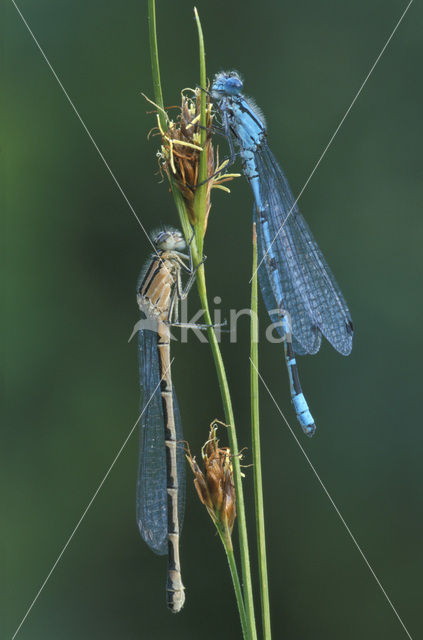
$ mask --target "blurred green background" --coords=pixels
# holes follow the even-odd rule
[[[134,284],[151,247],[10,1],[3,3],[5,113],[4,124],[6,196],[2,347],[6,373],[0,461],[2,565],[0,631],[3,638],[10,638],[139,414],[136,343],[126,344],[137,315]],[[261,372],[413,637],[422,633],[421,609],[422,453],[421,385],[422,329],[421,102],[421,7],[414,3],[303,195],[300,204],[348,300],[356,327],[353,354],[344,359],[325,343],[319,355],[300,359],[301,378],[319,428],[313,441],[302,436],[289,403],[287,377],[279,347],[261,343]],[[177,618],[165,610],[166,559],[154,556],[140,539],[135,522],[135,494],[138,436],[134,433],[21,630],[21,639],[143,639],[239,638],[240,630],[226,562],[210,521],[190,482],[181,556],[188,602]],[[206,38],[208,73],[235,68],[245,75],[245,86],[266,114],[270,143],[288,176],[295,194],[299,192],[406,5],[394,1],[320,2],[229,2],[197,0]],[[398,639],[407,637],[268,395],[262,387],[263,464],[273,630],[275,639]],[[152,95],[145,2],[20,1],[20,8],[146,229],[162,223],[178,224],[166,183],[158,184],[155,139],[145,139],[155,120],[140,92]],[[223,314],[249,306],[250,249],[252,194],[242,178],[232,185],[232,196],[215,192],[206,243],[209,295],[221,297]],[[188,345],[174,345],[174,372],[186,438],[197,453],[213,418],[223,416],[210,350],[192,336]],[[197,41],[191,1],[158,0],[158,26],[165,103],[178,104],[180,88],[198,83]],[[237,345],[224,340],[223,351],[234,399],[240,446],[249,446],[248,319],[242,318]],[[252,469],[246,469],[245,488],[249,503],[249,531],[253,542]],[[189,305],[197,310],[196,292]]]

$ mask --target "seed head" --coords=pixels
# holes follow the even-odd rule
[[[222,184],[240,175],[226,172],[227,160],[219,165],[218,152],[216,163],[211,133],[213,119],[212,106],[208,94],[198,88],[194,90],[182,90],[180,112],[175,121],[168,119],[168,128],[164,132],[158,117],[158,130],[163,140],[158,155],[160,169],[165,171],[169,179],[172,178],[183,196],[192,226],[197,222],[194,210],[194,199],[198,182],[200,155],[203,149],[201,145],[201,132],[200,121],[201,97],[206,96],[206,133],[205,150],[207,154],[207,187],[206,224],[211,205],[210,195],[212,188],[219,188],[227,192],[230,190]]]
[[[209,438],[202,448],[203,472],[194,458],[188,450],[187,458],[195,477],[194,484],[201,502],[205,505],[211,518],[216,525],[222,527],[228,544],[231,545],[231,536],[236,516],[236,497],[233,479],[232,458],[229,447],[219,447],[219,441],[216,434],[217,430],[216,422],[210,426]]]

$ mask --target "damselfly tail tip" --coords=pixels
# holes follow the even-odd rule
[[[167,594],[167,605],[169,609],[172,613],[176,613],[180,612],[184,605],[185,601],[185,591],[183,585],[180,586],[182,587],[176,590],[172,589],[168,589]]]
[[[303,428],[304,433],[310,438],[314,435],[316,430],[316,426],[314,422],[313,424],[305,426]]]

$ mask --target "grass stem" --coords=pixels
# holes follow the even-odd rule
[[[243,593],[243,606],[240,610],[241,622],[243,626],[243,635],[246,640],[257,640],[247,532],[240,462],[234,416],[227,378],[219,345],[214,329],[210,327],[207,331],[216,369],[225,415],[225,421],[229,425],[228,432],[230,446],[233,457],[233,474],[237,500],[238,525],[243,585],[242,591],[236,571],[235,560],[232,549],[227,553],[237,600],[239,602],[240,593]],[[197,190],[194,203],[197,222],[195,230],[195,238],[190,244],[194,265],[198,265],[202,256],[204,229],[206,216],[207,178],[207,152],[205,147],[206,135],[206,93],[202,91],[200,123],[203,127],[202,132],[202,144],[203,150],[200,154],[199,183],[204,182]],[[167,129],[160,78],[160,74],[156,27],[155,0],[148,0],[150,45],[155,103],[160,107],[159,116],[163,130]],[[192,234],[188,214],[181,194],[171,179],[171,188],[185,237],[189,242]],[[197,271],[197,284],[205,322],[211,325],[212,321],[208,304],[204,266],[202,263]],[[195,8],[195,16],[199,39],[200,69],[200,83],[202,88],[206,88],[206,70],[204,40],[197,10]]]
[[[194,209],[197,215],[196,234],[197,245],[201,256],[202,255],[207,209],[206,211],[207,177],[207,152],[202,152],[200,156],[198,179],[199,186],[197,188],[194,200]],[[206,71],[205,52],[204,38],[200,21],[197,9],[194,8],[195,19],[197,26],[199,45],[200,77],[200,87],[205,89],[207,81]],[[206,110],[207,94],[200,91],[200,98],[201,102],[200,109],[200,117],[201,137],[200,146],[205,149],[207,135],[206,124]]]
[[[161,85],[159,61],[157,36],[156,21],[155,0],[148,0],[148,12],[149,34],[151,60],[154,97],[156,104],[160,107],[159,114],[160,123],[164,131],[167,130],[167,123],[164,111],[164,105]]]
[[[247,639],[250,637],[249,632],[249,627],[244,604],[242,589],[239,579],[235,558],[232,546],[228,544],[227,537],[222,529],[221,525],[216,524],[217,529],[226,553],[232,579],[239,612],[243,637]]]
[[[253,455],[254,485],[256,520],[260,588],[263,640],[271,640],[271,634],[269,595],[266,550],[263,493],[262,480],[259,411],[258,351],[258,315],[257,270],[257,242],[255,223],[253,229],[253,270],[251,293],[251,343],[250,368],[251,404],[252,451]]]

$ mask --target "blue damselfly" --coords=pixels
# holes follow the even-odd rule
[[[224,133],[229,141],[231,162],[235,160],[234,140],[243,162],[244,172],[252,187],[255,202],[254,217],[258,222],[257,226],[259,266],[258,275],[263,298],[272,322],[279,323],[279,331],[284,343],[285,357],[289,376],[291,397],[300,424],[306,434],[312,436],[315,430],[315,425],[300,385],[295,355],[315,354],[320,349],[322,334],[342,355],[348,355],[352,347],[353,326],[349,310],[341,292],[305,220],[299,211],[285,176],[268,146],[265,120],[256,105],[242,94],[243,83],[238,74],[233,72],[216,74],[211,90],[211,94],[220,113]]]

